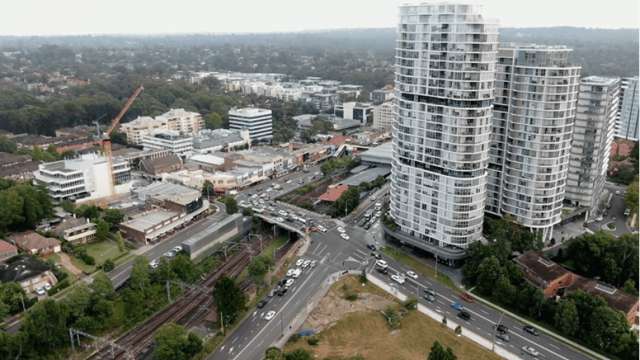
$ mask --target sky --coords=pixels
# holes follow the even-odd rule
[[[137,34],[204,33],[284,32],[344,28],[394,27],[397,20],[397,8],[399,4],[410,2],[405,0],[167,0],[5,0],[2,6],[2,18],[0,22],[0,35]],[[639,28],[639,0],[470,0],[483,5],[486,16],[499,19],[500,27],[529,27],[572,26],[606,28]]]

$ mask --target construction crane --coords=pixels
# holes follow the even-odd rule
[[[107,169],[110,180],[110,196],[115,195],[115,180],[112,167],[113,166],[111,136],[113,132],[117,127],[123,117],[130,108],[135,100],[145,88],[141,84],[127,100],[125,104],[118,114],[113,119],[109,128],[102,134],[101,145],[102,150],[106,158],[108,163]]]

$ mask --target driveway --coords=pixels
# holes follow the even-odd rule
[[[71,260],[67,254],[63,252],[59,252],[58,255],[60,259],[60,265],[64,267],[67,271],[71,272],[74,276],[81,277],[83,274],[83,272],[73,264]]]

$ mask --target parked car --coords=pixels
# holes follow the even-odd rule
[[[295,279],[296,278],[297,278],[302,274],[302,270],[299,268],[295,268],[293,272],[292,273],[291,277]]]
[[[472,320],[471,319],[471,315],[468,312],[464,311],[461,311],[456,315],[463,320],[468,321]]]
[[[152,269],[156,269],[159,265],[159,260],[157,259],[152,260],[149,264],[149,265]]]
[[[631,214],[631,210],[632,209],[626,208],[624,212],[624,216],[629,216]]]
[[[44,288],[45,291],[47,291],[51,290],[52,286],[48,283],[45,283]]]
[[[284,285],[285,288],[288,288],[292,286],[295,280],[292,278],[288,279],[287,279]]]
[[[451,304],[451,307],[456,310],[459,311],[460,311],[464,310],[464,306],[461,304],[457,302],[455,302]]]
[[[166,252],[162,255],[168,258],[171,258],[175,256],[176,255],[174,251],[172,250]]]
[[[406,272],[406,275],[414,279],[417,279],[418,277],[417,273],[416,273],[413,271],[410,270]]]
[[[318,261],[315,260],[311,261],[310,268],[315,268],[316,264],[317,266],[317,262]]]
[[[272,310],[265,314],[264,319],[268,321],[274,318],[276,314],[276,311]]]
[[[351,238],[345,233],[341,233],[340,235],[343,239],[348,240]]]
[[[311,260],[308,260],[308,259],[304,261],[302,265],[302,269],[305,269],[309,267],[311,263]]]
[[[281,297],[286,293],[288,289],[285,287],[281,287],[276,291],[276,295]]]
[[[341,233],[344,233],[345,231],[345,229],[344,228],[339,226],[338,228],[337,226],[337,231]]]
[[[540,355],[540,354],[537,350],[530,346],[523,346],[522,349],[522,351],[532,356],[536,357]]]
[[[297,260],[295,264],[298,267],[302,266],[305,260],[304,258],[301,258]]]
[[[376,249],[376,246],[373,244],[367,244],[367,246],[366,244],[367,248],[373,251],[377,250]]]
[[[539,334],[536,328],[530,325],[526,325],[523,327],[523,331],[535,336],[538,336]]]
[[[262,308],[268,303],[268,299],[266,298],[264,299],[263,299],[259,302],[258,302],[256,306],[258,306],[256,307],[260,309]]]
[[[173,252],[177,253],[175,254],[182,252],[183,250],[182,246],[180,245],[178,245],[173,248]]]
[[[35,290],[37,295],[42,296],[46,294],[46,292],[44,288],[45,287],[40,287]]]
[[[425,294],[428,294],[434,296],[436,295],[435,291],[431,288],[425,288],[424,290]]]

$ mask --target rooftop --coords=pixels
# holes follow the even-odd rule
[[[633,308],[638,302],[638,297],[627,293],[612,286],[595,280],[576,275],[576,279],[569,289],[574,291],[579,289],[594,296],[598,296],[604,299],[611,308],[622,311],[626,314],[633,309]]]
[[[33,231],[25,231],[27,232],[18,233],[10,235],[8,239],[12,242],[19,248],[24,250],[43,249],[58,246],[60,245],[60,241],[56,239],[52,238],[45,237]]]
[[[344,180],[340,184],[352,186],[357,186],[365,182],[371,182],[380,176],[387,176],[392,170],[388,167],[373,167],[375,168],[368,169],[355,174]]]
[[[177,215],[177,212],[170,211],[163,209],[156,209],[143,213],[135,217],[128,221],[121,223],[125,226],[141,232],[146,232],[146,230],[150,229],[157,225],[162,223],[167,220]]]
[[[552,261],[543,258],[540,252],[528,251],[515,259],[516,262],[527,270],[532,275],[536,277],[536,279],[531,279],[532,281],[539,282],[538,280],[549,282],[553,281],[567,274],[571,273],[563,267]]]
[[[258,108],[253,108],[250,107],[246,108],[238,108],[229,110],[229,115],[232,115],[246,117],[253,117],[265,115],[269,115],[273,112],[272,111],[268,109]]]
[[[617,84],[620,80],[619,78],[604,77],[598,76],[589,76],[584,78],[580,81],[584,84],[589,84],[607,86],[612,86]]]
[[[2,240],[0,240],[0,253],[12,252],[17,251],[17,248],[12,244],[6,241]]]
[[[319,200],[330,202],[334,202],[338,200],[342,194],[348,190],[350,186],[342,184],[341,184],[328,188],[326,192],[319,196]]]
[[[147,186],[136,190],[135,192],[140,200],[146,201],[147,199],[152,198],[158,200],[168,200],[179,203],[188,203],[199,198],[201,195],[200,191],[182,185],[166,182],[155,182]]]
[[[19,282],[39,275],[50,269],[44,262],[43,262],[33,257],[25,255],[20,255],[0,264],[0,282],[4,283],[9,282]]]

